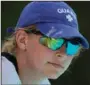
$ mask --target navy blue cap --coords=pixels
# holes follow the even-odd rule
[[[35,24],[37,29],[41,31],[40,32],[49,37],[56,38],[80,38],[81,42],[80,42],[84,48],[88,49],[89,48],[89,44],[88,42],[79,31],[77,19],[77,17],[75,13],[71,7],[64,2],[59,1],[57,2],[46,1],[40,2],[35,2],[37,1],[33,2],[32,2],[27,5],[23,10],[17,23],[15,31],[16,30],[20,28],[23,28],[29,26],[33,24]]]

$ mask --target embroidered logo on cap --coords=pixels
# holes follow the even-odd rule
[[[71,15],[69,13],[67,16],[66,14],[66,19],[70,22],[72,22],[73,19]]]
[[[52,27],[46,35],[49,36],[57,30],[52,26]]]
[[[58,8],[57,11],[58,13],[63,14],[61,13],[67,14],[68,13],[70,18],[69,21],[72,21],[71,16],[72,15],[75,20],[76,18],[76,17],[74,13],[69,9],[62,8]]]

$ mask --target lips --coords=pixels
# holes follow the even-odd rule
[[[52,65],[56,68],[63,68],[65,67],[61,65],[56,63],[48,62],[48,63]]]

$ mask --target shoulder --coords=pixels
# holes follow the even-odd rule
[[[20,80],[18,75],[15,69],[15,67],[12,62],[8,60],[5,56],[1,56],[2,68],[2,84],[20,84]]]

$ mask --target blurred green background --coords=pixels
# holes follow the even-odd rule
[[[6,36],[10,34],[7,34],[6,29],[9,27],[15,27],[16,24],[20,14],[24,6],[30,2],[28,1],[1,1],[1,39],[3,40],[5,36]],[[73,8],[77,15],[79,25],[80,31],[87,39],[89,42],[90,44],[90,2],[88,1],[64,1],[67,3]],[[81,54],[82,57],[90,56],[90,49],[86,51]],[[90,65],[89,68],[90,70]],[[86,61],[87,63],[87,60]]]

